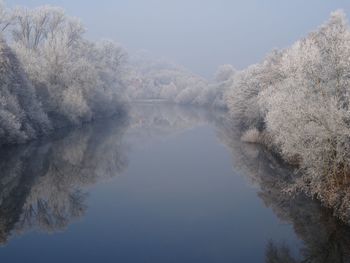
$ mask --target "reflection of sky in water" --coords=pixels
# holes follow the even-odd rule
[[[221,262],[264,262],[269,241],[276,245],[283,243],[291,250],[292,255],[298,255],[302,243],[296,237],[295,231],[306,243],[306,247],[321,255],[329,235],[337,233],[338,223],[312,202],[297,199],[291,202],[280,194],[280,180],[272,180],[276,174],[284,172],[274,160],[266,158],[257,147],[247,146],[235,139],[220,113],[212,114],[199,109],[171,106],[147,106],[131,109],[131,120],[125,125],[119,125],[115,122],[105,122],[87,127],[36,147],[9,152],[8,162],[22,167],[16,171],[1,163],[2,170],[11,173],[1,175],[0,214],[1,233],[13,236],[5,246],[0,249],[1,262]],[[75,195],[79,194],[81,209],[77,212],[71,210]],[[28,212],[31,204],[35,211],[40,210],[47,218],[38,218],[37,214]],[[12,185],[16,192],[6,195],[4,185]],[[20,177],[21,171],[34,172],[39,176]],[[22,226],[18,223],[24,218],[21,207],[25,207],[27,220]],[[337,242],[343,245],[346,240],[337,237]],[[282,249],[274,251],[277,256],[283,253]],[[23,234],[13,234],[12,227]],[[43,231],[28,231],[37,228]],[[47,231],[56,233],[48,236]]]

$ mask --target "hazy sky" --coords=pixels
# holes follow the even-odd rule
[[[238,69],[259,61],[270,49],[285,47],[314,29],[327,19],[331,11],[341,8],[350,16],[350,0],[294,0],[290,1],[278,0],[119,0],[5,0],[8,6],[25,5],[30,7],[46,4],[56,5],[65,8],[70,15],[80,17],[88,31],[88,37],[93,39],[106,38],[113,39],[121,43],[131,51],[142,49],[146,49],[156,56],[165,57],[188,68],[197,73],[207,76],[211,76],[219,64],[231,63]]]

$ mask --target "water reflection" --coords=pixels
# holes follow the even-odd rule
[[[281,221],[292,225],[296,234],[303,242],[303,247],[298,256],[293,256],[290,248],[279,241],[272,240],[266,244],[266,262],[270,263],[309,262],[319,263],[324,262],[350,262],[350,228],[332,215],[331,211],[323,207],[316,201],[300,193],[291,197],[287,190],[291,186],[293,174],[291,168],[263,148],[256,145],[241,142],[235,126],[223,111],[206,111],[196,108],[174,106],[150,105],[144,105],[134,111],[133,116],[138,126],[143,127],[142,131],[147,130],[149,135],[157,136],[171,133],[205,123],[213,124],[217,130],[217,135],[222,143],[231,151],[234,170],[239,171],[241,175],[249,178],[251,182],[258,188],[258,195],[267,207],[271,208]]]
[[[235,169],[239,169],[242,175],[249,177],[252,183],[258,187],[258,194],[266,206],[272,208],[275,214],[284,222],[293,225],[294,231],[304,244],[299,257],[293,257],[290,249],[285,244],[272,240],[266,245],[266,263],[283,263],[306,262],[322,263],[329,262],[335,263],[346,262],[350,262],[350,228],[338,219],[332,215],[331,211],[322,207],[318,201],[311,199],[300,193],[295,196],[291,197],[287,190],[291,185],[293,174],[290,169],[277,158],[261,147],[251,144],[241,142],[236,134],[234,126],[224,118],[220,118],[216,123],[218,127],[218,135],[223,143],[228,146],[232,154],[234,167]]]
[[[77,130],[56,134],[54,138],[47,139],[24,146],[3,149],[0,153],[0,243],[4,244],[14,232],[22,233],[32,229],[37,229],[47,232],[52,232],[63,230],[72,221],[83,216],[87,208],[86,199],[86,187],[90,186],[101,180],[104,180],[117,175],[127,167],[127,160],[125,154],[125,147],[122,141],[123,134],[127,127],[127,119],[123,118],[106,122],[101,121]]]
[[[218,139],[231,151],[234,170],[246,177],[256,186],[259,198],[285,223],[292,225],[296,234],[303,242],[303,248],[295,255],[293,249],[277,240],[272,240],[266,244],[265,258],[267,263],[310,262],[350,262],[350,229],[334,217],[329,210],[322,208],[319,203],[300,194],[293,198],[285,191],[290,185],[293,175],[288,167],[261,147],[241,142],[233,125],[224,113],[217,111],[211,112],[196,108],[175,106],[146,104],[133,107],[130,111],[130,119],[99,122],[81,129],[57,135],[53,138],[23,146],[4,149],[0,152],[0,243],[5,244],[12,235],[35,229],[39,229],[46,232],[53,232],[66,229],[67,225],[85,214],[88,205],[86,200],[87,188],[102,180],[106,180],[119,174],[126,169],[129,147],[142,144],[155,138],[164,137],[204,124],[210,124],[216,127]],[[132,142],[125,139],[126,132],[129,140],[132,136]]]
[[[133,132],[137,132],[137,137],[141,139],[140,144],[146,138],[158,138],[186,130],[209,122],[208,116],[210,112],[198,107],[188,106],[181,106],[175,105],[143,103],[136,105],[130,109],[130,113],[129,114],[132,121],[130,125],[130,130]]]

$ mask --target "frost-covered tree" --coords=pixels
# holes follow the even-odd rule
[[[226,65],[221,65],[217,70],[215,74],[215,81],[219,83],[221,82],[225,82],[229,80],[235,74],[236,70],[233,66],[229,64],[224,64]]]
[[[92,89],[92,91],[87,94],[87,99],[89,107],[91,108],[94,116],[106,116],[113,114],[121,108],[122,101],[126,100],[125,96],[126,84],[124,81],[124,75],[126,74],[126,70],[125,66],[127,58],[127,54],[123,48],[118,44],[112,41],[105,40],[93,45],[87,50],[86,56],[94,71],[97,75],[96,78],[98,82],[96,87]]]
[[[4,32],[12,23],[13,21],[13,17],[11,12],[7,9],[3,0],[0,0],[0,32]]]
[[[94,43],[84,38],[85,29],[78,19],[67,16],[63,9],[51,6],[43,6],[32,9],[24,7],[17,7],[12,10],[7,10],[1,0],[0,5],[0,31],[7,31],[1,36],[0,45],[0,144],[23,142],[49,132],[52,127],[63,127],[69,125],[75,125],[98,118],[112,115],[121,111],[125,84],[124,77],[125,72],[126,53],[120,46],[112,42],[105,41],[100,43]],[[10,48],[6,43],[10,43]]]
[[[48,42],[52,44],[59,39],[64,40],[67,47],[72,46],[81,36],[84,30],[79,21],[74,18],[68,18],[65,13],[64,10],[58,7],[48,6],[42,6],[37,8],[31,9],[24,7],[16,7],[13,12],[14,27],[12,30],[14,40],[29,49],[36,49]]]
[[[350,33],[344,12],[339,11],[332,13],[330,20],[314,32],[288,50],[285,54],[285,71],[287,76],[286,80],[261,95],[262,104],[266,106],[266,120],[267,130],[273,137],[274,142],[280,150],[284,157],[297,162],[304,172],[303,180],[299,181],[302,188],[311,194],[316,196],[332,207],[339,206],[339,200],[335,201],[332,192],[344,183],[350,171],[350,156],[349,152],[350,146],[349,80],[350,66]]]
[[[77,56],[76,49],[80,47],[80,42],[82,38],[83,28],[78,22],[65,16],[63,9],[47,6],[34,9],[22,8],[17,8],[14,12],[15,22],[12,31],[15,43],[15,49],[19,56],[33,84],[36,88],[38,95],[43,102],[44,109],[53,120],[65,118],[64,119],[73,123],[78,123],[83,120],[89,120],[91,113],[83,97],[83,90],[87,89],[86,84],[93,78],[85,79],[91,75],[86,73],[89,69],[84,60]]]
[[[14,143],[23,142],[29,139],[34,139],[37,135],[45,133],[50,129],[50,123],[46,115],[42,110],[41,105],[36,96],[34,88],[28,80],[19,61],[14,53],[7,45],[3,39],[0,39],[0,108],[0,144]]]
[[[257,129],[268,139],[264,141],[270,147],[279,152],[283,158],[298,166],[302,176],[297,181],[297,186],[311,195],[315,196],[331,207],[336,208],[338,216],[342,214],[347,218],[350,213],[346,207],[349,199],[344,187],[350,172],[350,115],[349,111],[350,57],[350,31],[345,15],[341,10],[332,13],[330,19],[318,29],[285,50],[274,52],[262,62],[238,73],[233,82],[232,90],[227,102],[233,116],[237,118],[244,129]]]
[[[114,114],[120,107],[120,102],[122,87],[121,67],[125,60],[125,53],[121,47],[111,42],[97,44],[87,41],[83,35],[85,30],[79,20],[67,16],[61,8],[46,6],[33,9],[21,7],[14,9],[14,23],[12,27],[12,32],[15,49],[23,64],[29,77],[36,89],[38,95],[43,104],[44,109],[53,121],[54,125],[60,127],[69,124],[79,124],[101,116]]]
[[[245,129],[254,128],[261,130],[264,128],[264,116],[262,111],[258,104],[258,95],[263,91],[272,85],[281,81],[284,77],[280,70],[282,52],[276,50],[269,54],[261,64],[253,65],[244,70],[237,72],[232,83],[232,86],[227,97],[227,104],[230,110],[231,115],[236,119],[241,127]]]

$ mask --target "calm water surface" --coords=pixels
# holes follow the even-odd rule
[[[183,107],[145,104],[132,107],[128,118],[100,122],[25,146],[8,148],[1,151],[0,170],[0,262],[106,262],[178,262],[301,262],[306,259],[313,260],[307,262],[347,262],[350,237],[348,227],[342,225],[315,202],[302,196],[291,199],[282,193],[290,178],[289,172],[272,157],[256,146],[241,143],[223,113]]]

